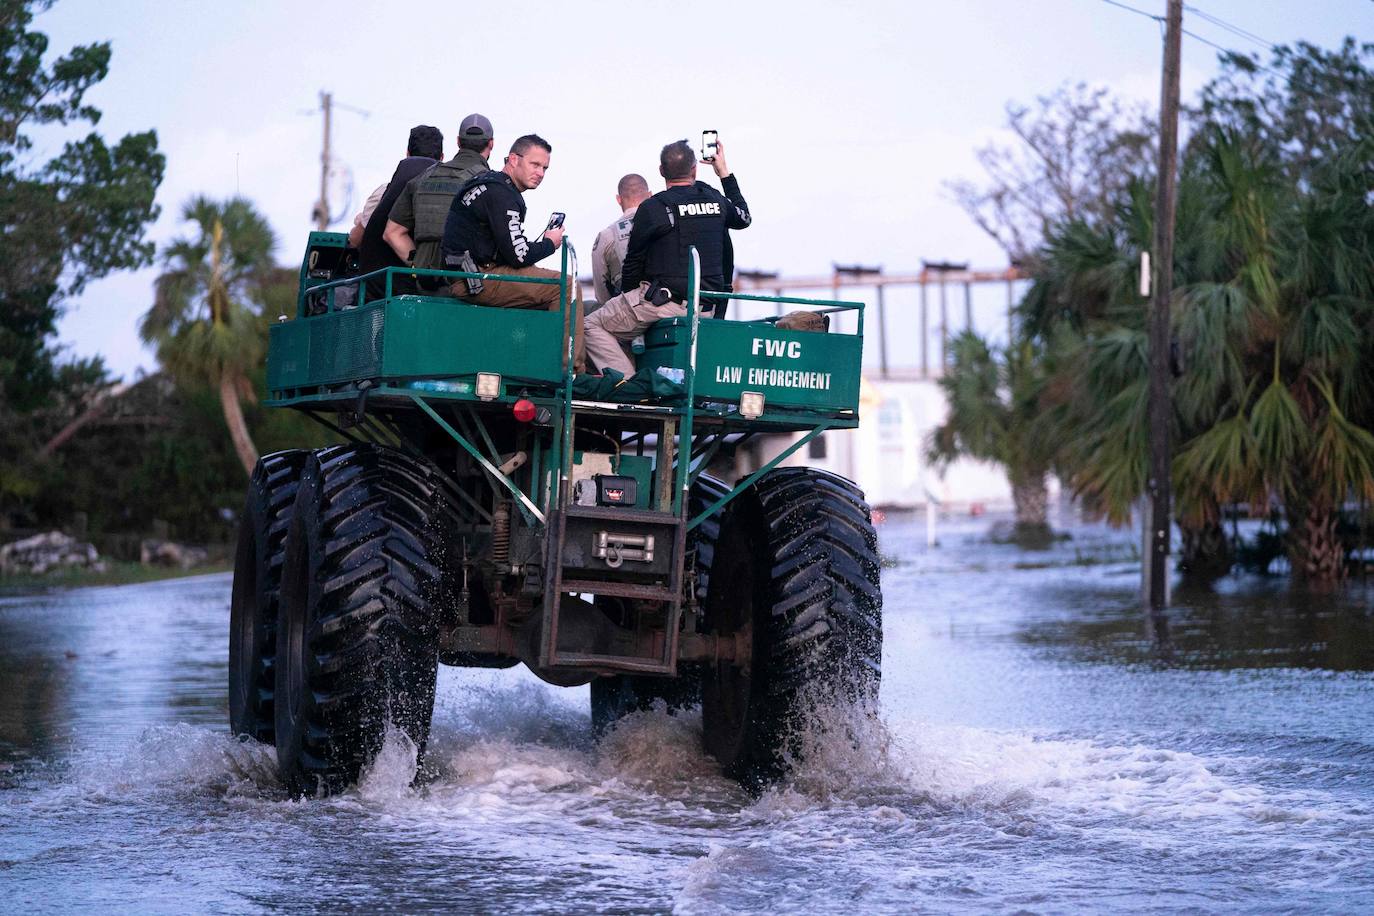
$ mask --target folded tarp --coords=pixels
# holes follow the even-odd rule
[[[614,369],[607,369],[602,376],[583,374],[575,376],[573,383],[573,395],[578,399],[620,403],[658,403],[676,405],[683,403],[686,397],[686,388],[682,382],[669,377],[664,373],[675,371],[670,369],[646,369],[639,370],[627,378]]]

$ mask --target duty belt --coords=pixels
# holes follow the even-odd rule
[[[670,286],[656,283],[651,283],[644,296],[645,301],[656,306],[662,306],[672,302],[686,307],[687,296],[678,295]],[[705,294],[702,294],[701,312],[713,312],[715,302],[707,303]]]

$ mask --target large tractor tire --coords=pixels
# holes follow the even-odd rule
[[[755,790],[785,774],[788,761],[804,753],[802,733],[822,721],[811,714],[821,706],[851,709],[862,715],[876,715],[881,659],[881,597],[876,536],[862,492],[854,484],[838,476],[808,468],[779,468],[765,475],[728,507],[715,548],[705,611],[709,630],[752,647],[746,664],[722,661],[708,665],[702,684],[703,742],[728,776]]]
[[[368,444],[322,448],[305,466],[288,539],[277,638],[275,741],[281,775],[292,795],[329,794],[350,785],[375,756],[391,727],[405,733],[422,757],[429,731],[436,683],[438,615],[442,529],[447,510],[431,467],[394,450]]]
[[[675,679],[637,675],[618,675],[595,678],[590,684],[591,716],[594,733],[600,737],[620,719],[634,712],[648,710],[661,701],[670,712],[693,707],[701,702],[701,667],[697,665],[679,666],[679,676]],[[691,571],[697,603],[704,603],[708,590],[711,564],[720,528],[721,514],[717,512],[688,534],[686,570]],[[697,479],[690,493],[689,518],[694,518],[731,489],[719,480],[703,475]]]
[[[290,525],[300,474],[310,453],[303,450],[288,450],[260,457],[251,477],[239,528],[231,602],[229,660],[229,704],[231,733],[271,744],[274,739],[274,665],[279,595],[287,532]]]

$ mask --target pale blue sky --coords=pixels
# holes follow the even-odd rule
[[[538,131],[555,147],[544,186],[526,196],[533,224],[563,209],[571,237],[586,256],[594,233],[616,216],[614,185],[626,171],[640,171],[657,189],[657,150],[668,141],[717,128],[755,216],[754,227],[736,238],[739,264],[794,275],[827,273],[832,261],[884,264],[888,270],[914,270],[922,258],[972,261],[976,266],[1001,267],[1006,259],[948,198],[943,181],[978,174],[972,151],[1000,132],[1007,100],[1028,100],[1070,80],[1106,85],[1125,96],[1157,105],[1161,44],[1157,23],[1097,0],[778,3],[587,2],[477,6],[470,4],[195,2],[183,0],[61,0],[35,23],[60,51],[78,43],[110,39],[114,51],[110,77],[88,96],[106,114],[98,128],[108,137],[155,127],[169,162],[153,238],[161,242],[178,235],[180,205],[194,192],[224,198],[237,190],[255,202],[279,233],[278,260],[297,263],[319,187],[320,89],[371,116],[335,111],[334,150],[354,172],[354,204],[390,175],[412,124],[431,123],[444,130],[448,155],[459,118],[476,110],[493,119],[499,156],[518,134]],[[155,365],[136,338],[136,322],[149,305],[154,269],[94,283],[60,323],[60,339],[78,354],[103,353],[116,375]],[[1374,39],[1374,4],[1367,0],[1255,1],[1199,0],[1200,9],[1278,44],[1303,39],[1331,47],[1347,34]],[[1185,37],[1183,79],[1185,98],[1216,72],[1216,50]],[[1219,44],[1251,52],[1258,47],[1186,13],[1185,28]],[[1129,5],[1160,14],[1165,0],[1125,0]],[[39,153],[59,150],[60,138],[44,133]]]

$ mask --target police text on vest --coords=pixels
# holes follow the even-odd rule
[[[720,215],[721,209],[719,202],[703,202],[697,203],[692,203],[678,204],[678,211],[680,216],[693,216]]]

